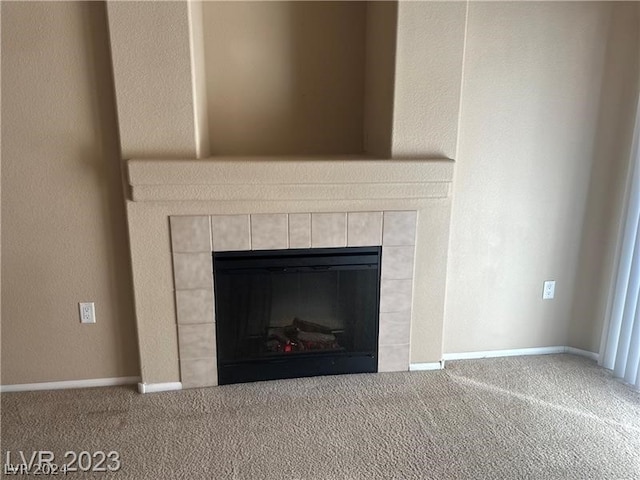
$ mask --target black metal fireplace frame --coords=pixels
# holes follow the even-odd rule
[[[374,351],[358,352],[321,352],[297,353],[291,357],[284,356],[236,361],[223,361],[218,354],[218,385],[277,379],[352,373],[373,373],[378,371],[378,339],[380,295],[381,261],[382,247],[367,247],[325,248],[222,252],[213,252],[214,291],[216,279],[221,273],[237,272],[248,273],[252,271],[298,272],[367,269],[376,269],[375,318],[374,332],[375,340]],[[220,341],[219,329],[217,320],[216,325],[216,342]],[[219,319],[218,302],[216,302],[216,318]],[[309,257],[313,258],[313,265],[308,264]],[[220,352],[219,344],[216,351]]]

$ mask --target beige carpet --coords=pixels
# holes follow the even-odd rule
[[[593,362],[570,354],[449,362],[445,371],[356,375],[277,381],[177,392],[140,395],[131,388],[106,388],[64,391],[2,394],[2,451],[47,449],[61,457],[64,450],[118,450],[123,460],[121,472],[105,476],[124,479],[166,478],[213,479],[525,479],[640,479],[640,394],[620,383]],[[83,478],[82,474],[74,473],[69,478]]]

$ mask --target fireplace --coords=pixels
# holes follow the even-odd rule
[[[380,291],[381,247],[353,247],[229,252],[214,253],[214,263],[218,384],[226,384],[262,380],[333,374],[377,372],[377,362]]]
[[[141,391],[214,386],[219,383],[217,330],[219,297],[214,291],[216,280],[212,253],[290,251],[361,247],[381,247],[379,317],[377,336],[377,372],[409,371],[410,362],[438,362],[441,358],[443,305],[446,267],[452,162],[431,160],[311,159],[223,159],[207,160],[130,160],[127,165],[131,199],[127,203],[142,373]],[[300,320],[317,323],[298,314]]]
[[[127,214],[141,373],[141,392],[210,386],[218,384],[216,324],[212,252],[310,248],[382,247],[378,341],[378,372],[408,371],[410,365],[437,364],[441,361],[452,183],[455,161],[443,157],[447,151],[440,126],[456,134],[455,124],[434,110],[435,135],[417,135],[415,122],[393,106],[412,83],[411,72],[395,71],[396,37],[408,25],[399,20],[393,3],[373,2],[349,6],[351,23],[335,6],[326,7],[334,40],[317,55],[309,55],[303,69],[311,74],[293,80],[318,98],[300,101],[300,89],[261,89],[259,76],[247,77],[249,87],[256,81],[258,102],[246,102],[245,115],[269,119],[266,131],[246,122],[235,122],[242,131],[239,137],[220,136],[220,128],[208,129],[207,116],[229,124],[224,107],[211,117],[208,101],[222,97],[207,95],[207,78],[226,70],[225,52],[205,51],[206,45],[216,48],[215,42],[204,42],[204,32],[215,32],[198,2],[139,3],[108,2],[109,36],[117,101],[122,156],[127,159]],[[299,42],[295,36],[268,47],[285,77],[291,77],[289,67],[314,41]],[[342,59],[340,80],[320,73],[328,59]],[[261,52],[261,36],[246,28],[241,35]],[[417,99],[421,110],[432,111],[429,96]],[[294,110],[282,112],[283,98]],[[343,44],[355,46],[347,53],[341,51]],[[273,124],[283,135],[272,137]],[[218,148],[221,140],[232,148]],[[336,123],[327,131],[326,123]]]

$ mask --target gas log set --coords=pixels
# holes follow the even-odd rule
[[[325,350],[344,350],[337,341],[337,336],[343,334],[344,330],[333,330],[325,326],[296,318],[295,317],[291,324],[281,327],[269,327],[267,333],[267,338],[264,345],[267,352],[274,353],[288,353],[312,351]]]

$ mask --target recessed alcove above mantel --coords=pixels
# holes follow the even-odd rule
[[[393,57],[395,20],[392,7],[385,18],[374,16],[365,1],[318,2],[272,1],[266,2],[204,2],[203,9],[204,58],[211,153],[218,155],[329,154],[359,153],[365,151],[365,118],[374,115],[372,103],[386,103],[386,119],[379,120],[391,129],[392,89],[374,92],[376,79],[393,79]],[[373,47],[381,42],[389,43],[384,51]]]
[[[152,150],[162,157],[205,157],[209,155],[338,155],[367,153],[383,156],[390,156],[393,118],[397,2],[358,1],[190,2],[146,6],[143,1],[109,5],[110,28],[116,89],[125,159],[146,156]],[[172,120],[146,115],[151,106],[168,111]],[[190,136],[193,144],[183,141]]]

